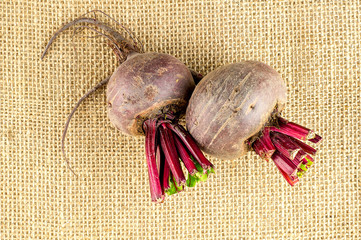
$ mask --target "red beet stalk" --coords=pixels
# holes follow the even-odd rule
[[[196,143],[195,142],[190,134],[180,125],[172,125],[167,123],[167,127],[169,127],[183,142],[195,159],[196,159],[203,169],[204,173],[206,173],[208,169],[214,168],[213,164],[208,161],[203,154]]]
[[[315,155],[317,151],[317,150],[310,146],[295,138],[288,136],[288,137],[302,149],[307,153],[311,155]]]
[[[316,153],[317,150],[300,140],[307,140],[313,143],[317,143],[321,141],[322,137],[316,134],[311,130],[298,124],[286,120],[278,116],[278,122],[276,126],[266,127],[263,130],[260,138],[256,139],[251,145],[257,154],[266,159],[271,158],[274,162],[281,173],[287,181],[292,186],[299,181],[299,179],[308,169],[315,160],[310,156]]]
[[[162,124],[162,127],[160,127],[160,138],[161,144],[165,157],[165,158],[178,185],[184,185],[186,181],[185,177],[182,170],[174,143],[174,140],[172,132],[164,125],[166,124]]]
[[[267,148],[266,147],[260,139],[259,138],[255,140],[252,145],[253,148],[256,153],[263,158],[268,161],[268,157],[266,157]]]
[[[284,155],[288,158],[292,160],[295,158],[297,153],[301,150],[299,146],[286,136],[282,134],[275,132],[271,134],[272,138],[272,142],[278,151]]]
[[[162,184],[164,191],[168,191],[170,188],[169,182],[170,180],[170,169],[167,161],[164,160],[166,159],[164,159],[162,177]]]
[[[194,175],[197,171],[197,169],[190,156],[185,148],[182,143],[180,139],[176,136],[174,136],[174,138],[177,150],[178,150],[178,153],[188,171],[191,175]]]
[[[146,158],[147,160],[148,170],[150,189],[152,200],[152,201],[157,202],[162,202],[164,199],[163,191],[160,182],[160,177],[159,172],[157,167],[156,156],[156,120],[152,119],[145,121],[144,124],[143,124],[146,136],[145,143]]]
[[[162,202],[164,199],[164,192],[170,195],[179,192],[183,190],[183,186],[193,187],[196,182],[203,181],[207,178],[208,174],[213,171],[213,165],[205,157],[190,135],[182,126],[177,123],[177,118],[170,113],[168,113],[153,119],[149,119],[144,122],[143,127],[146,134],[146,153],[149,177],[150,189],[152,200],[156,202]],[[188,182],[182,170],[181,161],[189,172],[188,178],[191,178]]]

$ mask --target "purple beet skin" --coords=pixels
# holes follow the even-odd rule
[[[194,138],[203,151],[217,157],[227,159],[241,157],[250,147],[264,159],[272,159],[284,177],[293,186],[314,161],[312,157],[317,151],[302,141],[308,141],[315,143],[320,142],[321,137],[309,129],[284,119],[280,115],[286,103],[286,87],[280,75],[268,65],[255,61],[243,61],[245,62],[231,64],[217,68],[202,79],[194,91],[187,107],[186,118],[187,129]]]
[[[184,64],[174,57],[167,54],[159,53],[133,53],[126,61],[119,66],[110,78],[107,88],[108,116],[116,128],[125,133],[132,135],[145,135],[141,124],[147,119],[155,118],[159,115],[165,114],[170,112],[176,115],[184,111],[195,85],[191,73]]]

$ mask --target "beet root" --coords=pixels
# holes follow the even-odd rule
[[[184,113],[195,84],[191,73],[185,65],[175,58],[167,54],[157,53],[133,53],[121,64],[110,78],[107,89],[108,114],[109,118],[115,127],[124,133],[136,136],[146,134],[145,142],[151,197],[154,202],[163,202],[165,193],[172,194],[183,190],[184,185],[191,187],[197,182],[207,178],[208,174],[213,171],[213,166],[204,156],[192,138],[178,122],[178,117]],[[182,170],[180,158],[188,170],[188,181]]]
[[[213,166],[204,156],[189,133],[178,123],[178,118],[184,114],[188,101],[195,86],[193,75],[200,79],[200,74],[190,71],[184,64],[174,57],[163,53],[143,53],[133,35],[118,22],[103,12],[95,10],[94,13],[99,12],[111,19],[127,31],[133,41],[128,41],[117,31],[104,23],[92,18],[82,17],[66,24],[53,35],[46,47],[42,56],[43,58],[56,37],[66,29],[79,24],[88,24],[78,26],[74,31],[73,37],[80,28],[87,28],[106,38],[113,50],[120,64],[112,76],[102,81],[81,98],[71,112],[65,125],[62,140],[62,152],[70,170],[75,174],[71,168],[65,154],[64,145],[65,138],[70,121],[76,110],[84,99],[100,87],[107,83],[108,116],[113,125],[122,132],[134,136],[145,135],[145,146],[151,197],[154,202],[163,202],[165,193],[172,194],[183,190],[184,185],[191,187],[198,181],[204,181],[210,172],[213,172]],[[181,166],[181,159],[189,172],[187,180]]]
[[[144,120],[154,118],[158,115],[170,112],[174,115],[182,114],[185,111],[188,101],[195,86],[191,73],[184,64],[174,57],[167,54],[157,53],[147,53],[139,54],[137,53],[132,55],[123,63],[119,66],[111,77],[107,87],[108,116],[115,127],[125,133],[132,135],[144,135],[142,127]]]
[[[246,62],[231,64],[218,68],[205,76],[197,86],[193,93],[187,109],[186,119],[187,129],[196,140],[204,151],[215,156],[223,158],[235,158],[241,156],[246,152],[247,146],[245,142],[249,137],[259,132],[265,123],[267,122],[275,107],[281,110],[286,102],[286,88],[281,78],[278,73],[267,65],[257,62],[246,61]]]
[[[313,162],[311,155],[315,154],[316,150],[299,140],[308,140],[316,144],[322,138],[309,129],[281,118],[280,114],[286,104],[286,87],[280,75],[268,65],[255,61],[245,61],[220,67],[205,76],[197,86],[190,99],[186,114],[187,129],[197,142],[201,149],[210,154],[220,158],[237,158],[245,154],[249,148],[253,148],[257,154],[266,159],[272,159],[288,182],[293,186],[299,178]]]

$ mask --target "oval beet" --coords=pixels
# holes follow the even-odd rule
[[[190,99],[186,114],[186,122],[187,128],[198,144],[205,152],[220,158],[236,158],[242,156],[249,148],[253,148],[262,158],[273,159],[277,166],[290,184],[294,184],[302,174],[313,162],[311,155],[315,153],[315,149],[298,140],[308,140],[317,144],[322,138],[309,129],[281,118],[280,113],[283,109],[286,102],[286,87],[280,75],[271,67],[263,63],[255,61],[246,61],[239,63],[229,64],[218,68],[204,77],[197,86]]]
[[[191,187],[198,181],[203,181],[213,169],[213,165],[206,159],[188,132],[178,123],[178,119],[185,111],[187,104],[195,85],[191,72],[185,65],[173,56],[162,53],[143,53],[135,37],[126,29],[112,18],[99,10],[93,11],[93,13],[99,12],[107,16],[127,31],[133,41],[128,41],[116,30],[104,23],[92,18],[82,17],[66,24],[52,36],[42,56],[43,57],[56,37],[63,31],[80,23],[89,25],[81,25],[74,29],[74,35],[79,28],[87,28],[106,38],[118,59],[120,64],[112,75],[101,82],[81,98],[71,112],[65,125],[62,140],[62,149],[63,155],[67,162],[64,147],[64,141],[70,120],[82,101],[97,89],[107,83],[108,116],[113,125],[122,132],[134,136],[145,135],[145,147],[149,179],[151,199],[156,202],[163,202],[165,193],[172,194],[183,190],[183,185]],[[187,180],[183,172],[181,165],[181,159],[189,172]],[[199,74],[193,73],[198,78]]]
[[[250,61],[240,63],[235,63],[220,67],[205,76],[197,86],[190,101],[187,109],[186,120],[187,128],[190,133],[196,140],[204,151],[212,155],[223,158],[235,158],[244,154],[247,146],[246,140],[251,136],[259,132],[277,106],[281,110],[286,102],[286,88],[280,76],[275,70],[263,63]]]

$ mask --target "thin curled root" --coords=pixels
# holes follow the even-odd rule
[[[94,87],[90,90],[84,95],[82,96],[70,113],[66,122],[63,133],[61,143],[61,148],[63,156],[68,167],[71,172],[77,177],[78,177],[76,173],[73,170],[70,165],[68,158],[66,157],[66,153],[64,147],[65,143],[65,139],[68,128],[72,117],[80,105],[87,97],[93,93],[98,89],[107,83],[109,82],[110,76],[100,82]]]
[[[44,50],[42,54],[41,59],[43,59],[46,53],[50,47],[59,34],[71,27],[77,24],[82,23],[87,23],[92,24],[98,27],[108,33],[111,38],[117,43],[118,48],[122,48],[120,49],[126,54],[136,51],[136,49],[128,43],[126,39],[118,32],[114,30],[114,29],[95,19],[89,18],[79,18],[67,23],[57,31],[54,34],[49,41]]]
[[[134,36],[132,31],[127,28],[119,22],[109,15],[104,12],[100,10],[91,10],[80,17],[83,17],[93,12],[96,19],[96,14],[94,13],[98,12],[104,15],[110,19],[118,25],[127,32],[130,37],[132,40],[134,45],[132,45],[136,48],[137,52],[144,52],[144,46],[142,42],[141,42],[137,36]],[[141,46],[141,49],[139,49],[138,44]]]
[[[110,36],[100,32],[97,30],[93,28],[91,28],[87,26],[79,26],[74,29],[71,39],[71,43],[75,52],[77,57],[78,57],[76,48],[73,40],[75,36],[76,35],[78,34],[86,28],[88,28],[92,30],[94,29],[96,33],[98,33],[97,35],[91,36],[86,36],[86,38],[92,38],[105,37],[111,42],[107,42],[109,43],[109,47],[111,47],[119,62],[120,63],[121,63],[126,60],[126,56],[120,50],[116,43]]]
[[[125,61],[126,60],[126,56],[125,54],[119,47],[115,41],[112,37],[101,32],[94,28],[87,26],[79,26],[75,28],[73,33],[72,38],[80,31],[77,30],[86,28],[99,34],[95,36],[88,36],[88,38],[97,37],[101,36],[107,38],[110,42],[112,44],[111,48],[112,48],[115,54],[121,62]]]
[[[57,31],[53,35],[46,46],[40,58],[43,59],[51,45],[58,36],[59,34],[73,26],[81,23],[85,23],[89,24],[94,25],[104,31],[105,33],[101,32],[94,28],[87,26],[79,26],[75,29],[73,33],[72,38],[79,32],[79,29],[87,28],[95,32],[101,36],[106,37],[110,42],[113,50],[121,63],[126,59],[127,55],[133,52],[141,52],[137,45],[140,43],[144,52],[144,48],[139,39],[135,40],[132,33],[126,28],[121,24],[111,17],[105,13],[99,10],[93,10],[70,22],[65,24]],[[87,97],[109,81],[110,77],[109,76],[94,87],[83,96],[81,98],[74,107],[69,115],[65,125],[61,141],[61,150],[66,163],[71,172],[77,177],[78,177],[70,166],[69,160],[67,159],[66,154],[64,147],[66,134],[72,117],[80,105]],[[100,21],[96,20],[96,12],[100,12],[122,27],[129,35],[132,39],[133,45],[129,44],[127,40],[118,32],[111,27]],[[83,17],[90,13],[94,13],[94,18]]]

